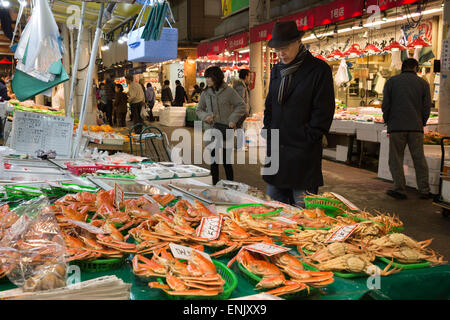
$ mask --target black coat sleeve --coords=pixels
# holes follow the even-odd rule
[[[429,84],[425,81],[423,81],[424,85],[423,105],[422,118],[423,116],[423,126],[426,126],[428,119],[430,115],[432,105],[430,89]]]
[[[391,89],[390,91],[391,86],[391,82],[389,79],[385,84],[384,88],[383,89],[383,98],[382,105],[383,119],[385,124],[388,124],[390,109],[391,111]]]

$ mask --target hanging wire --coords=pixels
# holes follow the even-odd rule
[[[326,36],[321,37],[321,38],[317,36],[315,28],[313,28],[312,31],[312,35],[314,35],[314,36],[319,42],[324,40],[328,37]],[[324,28],[324,33],[328,33],[329,28],[330,24],[326,25],[325,30]]]
[[[416,12],[418,12],[419,16],[417,20],[413,19],[415,18],[411,16],[410,4],[405,6],[405,10],[407,18],[407,25],[411,28],[417,28],[420,24],[423,18],[423,16],[422,12],[426,9],[428,2],[428,0],[423,0],[417,4],[417,8]]]

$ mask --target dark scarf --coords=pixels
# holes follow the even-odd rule
[[[303,43],[300,47],[299,52],[294,60],[290,63],[286,65],[282,64],[280,72],[282,78],[278,94],[278,103],[282,105],[286,102],[287,97],[287,93],[291,84],[292,76],[301,66],[306,56],[308,51]]]

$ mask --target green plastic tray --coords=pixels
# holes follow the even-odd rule
[[[410,264],[404,264],[397,262],[394,261],[392,264],[393,267],[402,268],[402,270],[420,269],[425,268],[431,267],[431,263],[427,261],[422,263]],[[388,265],[392,261],[384,257],[377,257],[377,259]]]
[[[254,218],[267,218],[275,216],[276,216],[280,215],[278,214],[284,209],[280,208],[263,214],[252,214],[250,215]],[[233,210],[242,208],[255,207],[259,207],[257,206],[264,207],[269,207],[269,206],[262,204],[252,203],[254,204],[243,204],[232,206],[227,208],[227,213]]]
[[[225,281],[224,288],[223,292],[216,296],[176,296],[170,295],[166,293],[166,296],[171,300],[225,300],[229,299],[232,293],[237,286],[238,282],[237,276],[235,275],[233,271],[229,269],[226,265],[218,261],[213,259],[212,261],[216,267],[218,272]],[[162,278],[157,278],[158,282],[161,284],[165,284],[164,279]]]
[[[347,208],[344,203],[338,200],[328,198],[320,197],[305,197],[304,200],[305,206],[307,209],[310,208],[319,208],[324,210],[326,214],[331,216],[334,217],[338,215],[342,215],[342,214]]]
[[[90,272],[108,271],[118,269],[122,267],[126,260],[126,256],[122,258],[105,259],[101,259],[90,261],[73,261],[72,263],[80,267],[81,271]]]

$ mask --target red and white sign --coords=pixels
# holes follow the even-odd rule
[[[256,26],[250,29],[250,43],[260,42],[261,41],[265,41],[271,39],[272,35],[273,25],[274,27],[275,22],[271,22]]]
[[[289,251],[291,249],[289,248],[283,247],[275,245],[262,242],[263,243],[258,243],[247,246],[244,247],[244,249],[262,254],[267,256],[271,256],[285,252]]]
[[[115,183],[114,186],[114,204],[118,211],[119,209],[120,211],[120,203],[124,201],[124,194],[123,190],[119,187],[117,183]]]
[[[203,57],[208,55],[208,43],[201,43],[197,48],[197,56],[199,57]]]
[[[338,0],[328,4],[314,8],[314,26],[320,26],[356,17],[363,16],[364,1],[344,0]]]
[[[356,229],[359,225],[360,224],[353,224],[355,225],[350,225],[344,226],[335,231],[326,241],[327,243],[332,242],[341,242],[346,240]]]
[[[229,52],[246,47],[248,44],[249,36],[249,32],[245,32],[240,34],[230,37],[226,39],[226,47]]]
[[[224,52],[225,50],[225,39],[222,39],[215,41],[208,44],[208,48],[207,51],[208,55],[217,55]]]
[[[202,218],[201,222],[198,228],[197,229],[197,234],[196,232],[197,237],[213,240],[217,239],[220,235],[223,220],[223,216],[217,216],[213,217],[206,217]]]
[[[336,193],[332,192],[331,192],[335,197],[344,203],[347,207],[353,211],[361,211],[358,207],[348,200],[342,196]]]
[[[405,5],[415,3],[420,1],[418,0],[367,0],[366,8],[367,8],[372,5],[375,5],[380,7],[380,11],[384,11],[393,8]]]
[[[297,23],[298,30],[304,31],[310,29],[314,28],[314,11],[312,10],[307,10],[285,17],[281,18],[280,21],[286,21],[293,20]]]

